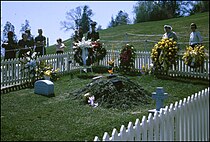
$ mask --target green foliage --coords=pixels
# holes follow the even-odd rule
[[[91,20],[91,16],[93,15],[92,9],[91,9],[86,5],[84,6],[79,6],[74,9],[70,9],[70,11],[66,12],[66,17],[67,21],[63,21],[59,22],[61,23],[61,28],[66,30],[67,31],[71,29],[73,29],[74,30],[79,28],[79,26],[82,26],[83,30],[83,33],[87,33],[87,31],[89,31],[90,24]]]
[[[29,25],[29,20],[25,20],[25,23],[20,25],[22,26],[21,27],[20,32],[24,33],[26,30],[31,28],[30,23]]]
[[[2,35],[2,39],[0,40],[5,41],[9,40],[8,39],[7,35],[9,31],[12,31],[14,34],[13,39],[17,42],[18,41],[17,37],[15,33],[15,28],[14,24],[13,26],[11,22],[7,21],[3,29]]]
[[[207,9],[203,7],[203,2],[198,2],[198,4],[195,4],[195,2],[181,1],[141,1],[137,3],[137,4],[134,8],[134,12],[136,15],[135,19],[135,23],[137,23],[149,21],[156,21],[160,20],[173,18],[183,16],[189,15],[193,13],[196,13],[196,11],[200,11],[200,9],[206,9],[203,11],[207,11]]]
[[[129,23],[129,21],[130,23],[129,18],[127,13],[122,11],[123,10],[120,10],[117,15],[115,19],[112,17],[111,18],[111,22],[110,22],[108,27],[111,28],[111,27],[115,27],[121,25],[125,25]]]

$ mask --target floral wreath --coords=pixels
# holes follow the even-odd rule
[[[133,67],[134,69],[134,64],[136,55],[135,51],[136,51],[133,46],[134,45],[125,44],[127,45],[123,46],[120,52],[120,62],[119,69],[123,72],[130,72]]]
[[[96,41],[88,43],[86,43],[90,41],[86,41],[85,45],[86,44],[89,44],[90,47],[88,49],[88,56],[86,60],[86,65],[88,66],[103,59],[106,55],[107,51],[106,50],[102,45],[99,40]],[[79,44],[81,43],[79,42],[74,48],[73,46],[74,50],[74,60],[81,66],[83,65],[82,54],[82,50],[80,46],[78,46],[84,43]]]
[[[151,57],[152,61],[154,66],[153,66],[155,71],[168,71],[170,66],[171,67],[174,64],[176,64],[176,61],[178,57],[177,52],[178,54],[178,48],[177,43],[175,40],[174,42],[172,38],[169,39],[167,38],[163,39],[162,39],[157,43],[155,44],[153,50],[152,48]]]
[[[21,71],[23,71],[27,73],[29,73],[29,77],[31,78],[32,83],[36,81],[36,80],[44,77],[44,75],[50,76],[50,79],[53,81],[57,80],[58,76],[57,75],[59,69],[54,70],[52,65],[48,64],[46,64],[44,60],[40,61],[36,60],[38,59],[38,54],[31,49],[29,51],[24,54],[22,59],[20,59],[20,63],[23,64]]]
[[[193,68],[197,68],[203,65],[204,63],[205,55],[204,46],[200,45],[196,45],[194,48],[190,46],[186,48],[186,50],[182,58],[183,59],[185,64]]]

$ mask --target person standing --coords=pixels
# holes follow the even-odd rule
[[[38,35],[39,36],[35,37],[35,44],[36,48],[35,46],[35,52],[38,52],[38,55],[46,55],[46,47],[45,49],[46,43],[46,37],[41,34],[43,33],[42,29],[38,29]]]
[[[24,32],[27,34],[27,38],[29,42],[30,45],[29,45],[33,50],[34,48],[34,38],[32,34],[31,33],[30,29],[28,29]]]
[[[194,48],[195,46],[196,45],[200,45],[198,44],[202,45],[202,39],[201,35],[199,31],[196,31],[197,27],[195,23],[191,23],[190,27],[192,31],[190,34],[189,43],[190,46]]]
[[[59,54],[64,53],[64,48],[66,48],[65,44],[63,43],[61,38],[59,38],[58,40],[57,38],[56,50],[56,54]]]
[[[16,53],[17,43],[14,39],[14,33],[11,31],[10,30],[7,34],[8,38],[8,40],[2,44],[2,46],[5,50],[5,55],[4,59],[11,59],[16,58]]]
[[[91,31],[88,31],[87,36],[87,40],[91,39],[91,41],[97,41],[100,37],[99,36],[99,32],[96,31],[96,25],[97,23],[96,22],[92,22],[91,25]]]
[[[22,39],[18,41],[18,45],[20,50],[19,53],[18,58],[24,57],[24,54],[28,52],[29,51],[30,51],[29,47],[30,49],[30,41],[29,41],[26,33],[22,33]]]
[[[178,39],[176,34],[173,30],[172,32],[172,27],[169,25],[164,25],[164,29],[165,33],[162,38],[164,39],[168,38],[168,39],[172,38],[174,42],[175,40],[177,42]]]

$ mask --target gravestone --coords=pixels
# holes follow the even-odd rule
[[[148,111],[154,113],[156,111],[158,111],[159,113],[160,109],[160,108],[164,108],[164,101],[167,97],[168,99],[168,93],[165,93],[163,89],[163,87],[157,87],[156,90],[156,92],[153,92],[152,95],[152,99],[155,99],[156,101],[156,109],[150,110]]]
[[[34,93],[37,94],[38,94],[50,97],[54,96],[54,83],[52,81],[48,80],[39,80],[35,82],[34,89]]]

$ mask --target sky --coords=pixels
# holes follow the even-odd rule
[[[133,21],[134,16],[135,16],[133,12],[133,8],[138,1],[79,1],[1,1],[1,36],[2,34],[3,28],[7,21],[11,22],[15,27],[15,32],[18,38],[21,39],[21,32],[20,34],[21,25],[25,23],[25,20],[28,20],[31,27],[31,31],[32,35],[37,36],[38,34],[37,30],[40,28],[43,29],[43,35],[49,38],[49,44],[51,45],[55,44],[57,39],[61,38],[64,40],[69,39],[74,32],[73,30],[67,31],[61,30],[61,26],[60,21],[67,21],[66,16],[66,12],[79,6],[88,5],[90,9],[92,9],[94,15],[91,18],[92,20],[98,22],[97,26],[100,25],[102,26],[102,29],[106,29],[113,15],[114,19],[120,10],[128,13],[130,20]]]

